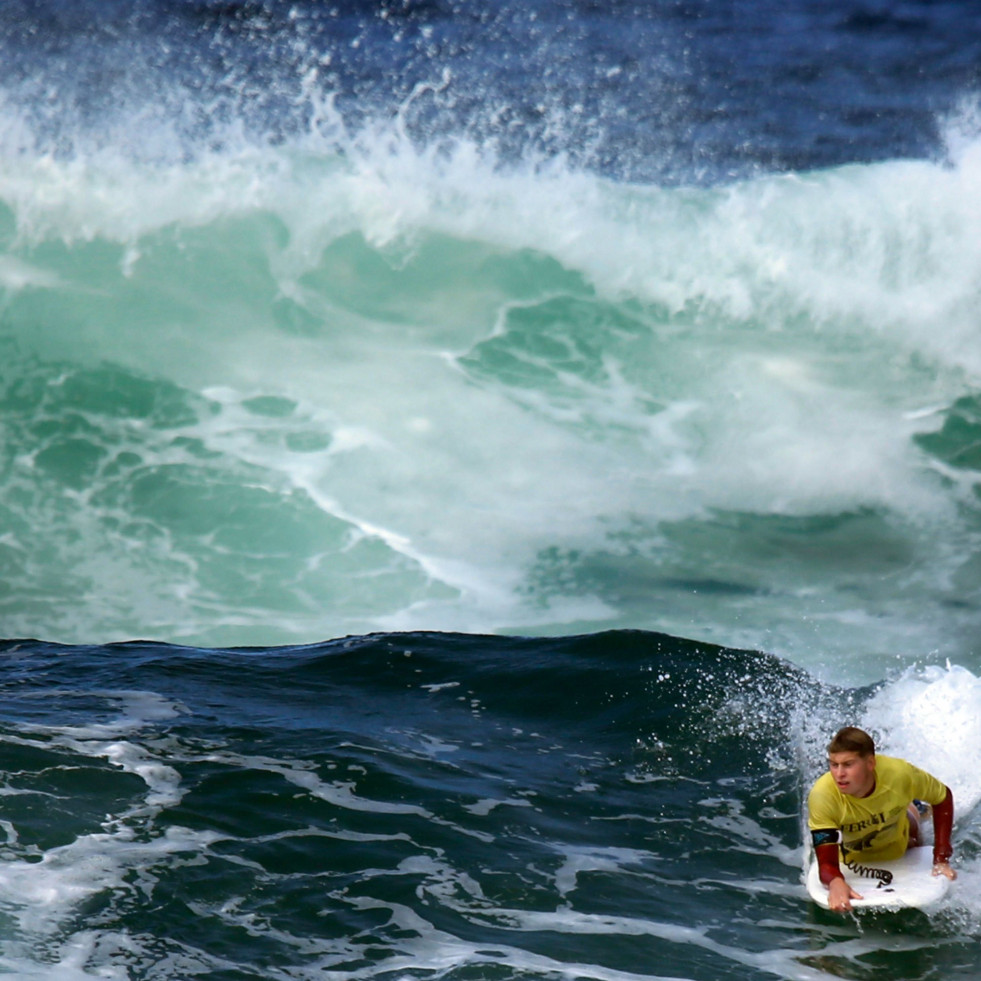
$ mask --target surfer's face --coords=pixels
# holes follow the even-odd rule
[[[829,768],[836,785],[841,793],[858,797],[864,796],[871,792],[875,784],[875,755],[864,757],[854,752],[846,751],[829,754]]]

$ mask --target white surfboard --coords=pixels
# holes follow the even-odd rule
[[[841,868],[847,884],[864,898],[851,901],[853,907],[892,910],[914,907],[923,909],[936,903],[946,894],[950,881],[945,876],[932,876],[932,849],[929,845],[910,849],[902,858],[888,862],[868,862],[849,867],[842,863]],[[808,893],[813,900],[825,909],[829,908],[827,887],[820,881],[817,862],[812,852],[806,879]]]

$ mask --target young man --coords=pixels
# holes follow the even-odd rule
[[[846,726],[835,735],[828,747],[829,770],[816,781],[808,796],[808,819],[822,882],[828,887],[830,909],[840,911],[851,910],[851,900],[863,898],[846,884],[839,866],[839,848],[846,864],[886,861],[900,857],[908,848],[919,844],[918,812],[912,801],[923,801],[932,805],[934,831],[933,874],[955,879],[957,875],[948,862],[952,852],[950,840],[953,817],[953,797],[948,787],[926,772],[901,759],[876,755],[873,739],[861,729]]]

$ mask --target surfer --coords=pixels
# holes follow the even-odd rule
[[[932,874],[954,879],[957,875],[948,862],[953,852],[950,842],[954,808],[951,790],[932,775],[902,759],[876,755],[874,741],[865,731],[849,726],[838,731],[828,746],[829,770],[816,781],[808,795],[808,820],[822,883],[828,887],[831,910],[850,911],[852,899],[862,899],[844,880],[839,864],[839,850],[846,864],[870,861],[888,861],[901,857],[908,848],[920,845],[919,810],[914,801],[932,805],[934,834]]]

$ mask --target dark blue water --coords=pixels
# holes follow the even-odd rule
[[[11,2],[0,15],[0,637],[0,973],[40,979],[445,979],[459,981],[976,978],[981,904],[978,870],[981,548],[977,286],[981,263],[981,10],[974,3],[786,2]],[[841,919],[815,909],[803,889],[802,795],[821,767],[829,733],[856,722],[954,788],[957,884],[939,909]]]
[[[143,2],[7,3],[0,16],[7,93],[28,105],[46,144],[63,149],[83,132],[97,143],[120,112],[148,112],[177,125],[185,150],[199,145],[233,118],[263,138],[282,139],[308,126],[311,90],[328,95],[351,129],[401,112],[412,135],[425,143],[466,134],[510,157],[564,155],[581,166],[625,180],[717,180],[761,170],[800,170],[941,153],[941,120],[971,97],[978,85],[981,15],[971,2],[732,2],[560,3],[167,3]]]

